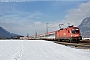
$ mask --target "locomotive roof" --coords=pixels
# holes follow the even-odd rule
[[[62,28],[59,30],[64,30],[67,29],[66,30],[70,28],[77,28],[79,27],[71,26],[66,27],[68,28]]]

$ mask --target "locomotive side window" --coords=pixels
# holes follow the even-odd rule
[[[79,29],[72,29],[72,33],[75,34],[79,33]]]
[[[68,32],[69,33],[70,33],[69,29]]]

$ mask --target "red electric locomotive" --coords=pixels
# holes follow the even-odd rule
[[[62,29],[61,29],[57,31],[56,32],[56,40],[61,41],[76,42],[80,42],[78,41],[82,40],[82,38],[80,33],[80,29],[78,27],[70,26],[69,27]]]

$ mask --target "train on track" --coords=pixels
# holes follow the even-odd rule
[[[35,38],[43,40],[55,41],[59,41],[64,42],[62,41],[73,42],[80,42],[78,41],[82,40],[82,35],[81,37],[80,29],[78,27],[74,27],[73,25],[71,26],[66,27],[68,28],[63,28],[56,31],[50,32],[43,34],[36,35],[38,36]]]

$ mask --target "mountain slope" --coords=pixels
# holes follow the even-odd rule
[[[0,27],[0,38],[9,38],[17,36],[19,36],[19,35],[12,33],[11,33],[3,28],[4,27]]]
[[[6,30],[2,27],[0,27],[0,37],[10,38],[12,36],[11,33]]]
[[[79,26],[77,26],[81,29],[81,33],[83,37],[90,37],[90,17],[88,17],[84,19],[83,20]]]

